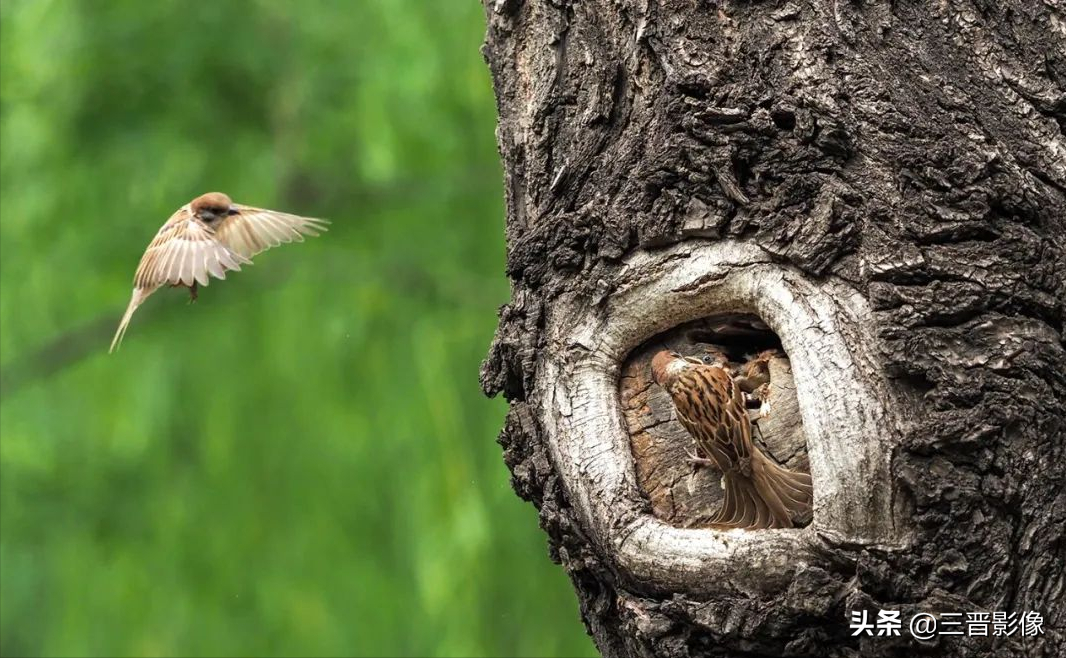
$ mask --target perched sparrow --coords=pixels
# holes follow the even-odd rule
[[[653,379],[671,395],[679,419],[693,437],[697,447],[696,463],[715,465],[723,472],[722,483],[724,497],[721,509],[712,519],[712,524],[740,528],[791,528],[795,520],[806,515],[811,506],[812,488],[810,475],[781,467],[758,448],[751,439],[751,423],[745,408],[744,393],[719,359],[711,363],[662,350],[652,359]]]
[[[135,273],[132,297],[114,337],[109,351],[113,351],[120,343],[134,312],[145,299],[162,286],[188,287],[193,301],[197,298],[197,285],[207,286],[211,276],[224,280],[227,271],[239,271],[242,264],[250,264],[252,256],[279,244],[303,240],[304,235],[317,235],[326,229],[327,221],[236,204],[224,193],[212,192],[198,197],[173,214],[160,229],[144,254]]]

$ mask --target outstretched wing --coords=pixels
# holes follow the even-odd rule
[[[688,369],[680,376],[670,392],[680,419],[699,444],[718,465],[721,470],[728,471],[738,466],[742,459],[751,457],[751,426],[744,404],[743,393],[727,372],[720,368],[711,366],[697,366]]]
[[[191,286],[195,282],[202,286],[208,286],[210,275],[223,280],[227,271],[240,270],[240,265],[250,261],[218,240],[211,228],[182,209],[163,225],[148,247],[139,264],[134,279],[135,289],[153,289],[166,284]]]
[[[304,217],[281,212],[234,204],[238,212],[221,220],[215,232],[217,240],[235,253],[245,258],[249,258],[267,249],[292,241],[302,242],[305,235],[315,236],[327,230],[328,220]]]

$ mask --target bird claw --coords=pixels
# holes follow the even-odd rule
[[[689,462],[696,470],[700,467],[713,466],[714,462],[707,458],[702,457],[694,450],[688,449],[686,453]]]
[[[763,400],[759,408],[759,415],[760,419],[769,417],[771,410],[771,403],[767,400]]]

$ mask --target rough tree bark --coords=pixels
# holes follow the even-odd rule
[[[483,389],[511,401],[500,442],[518,494],[536,505],[554,557],[571,576],[588,630],[605,656],[1066,655],[1066,342],[1066,11],[1059,0],[1014,0],[709,2],[702,0],[487,0],[485,56],[493,74],[499,114],[498,142],[506,173],[508,272],[514,286],[482,373]],[[725,532],[676,526],[657,516],[637,481],[619,383],[627,355],[666,330],[709,315],[737,311],[757,314],[778,334],[791,361],[815,490],[814,521],[803,529]],[[912,638],[850,637],[849,612],[881,608],[910,612],[1039,611],[1045,622],[1041,636]]]

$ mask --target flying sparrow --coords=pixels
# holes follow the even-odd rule
[[[752,441],[750,420],[745,407],[745,394],[726,368],[726,363],[721,356],[699,359],[664,350],[656,354],[651,363],[653,379],[670,394],[679,419],[692,436],[698,449],[692,458],[695,463],[715,466],[723,472],[722,483],[724,497],[721,509],[712,519],[712,525],[745,528],[789,528],[809,511],[813,499],[810,475],[784,468],[763,453]]]
[[[326,230],[327,220],[310,218],[233,203],[225,193],[211,192],[198,197],[178,210],[165,222],[147,248],[136,270],[132,297],[111,344],[110,353],[118,347],[135,311],[151,294],[164,285],[189,288],[191,301],[197,300],[197,286],[207,286],[211,276],[224,280],[227,271],[239,271],[242,264],[250,264],[253,256],[279,244],[303,240],[304,235],[314,236]]]

